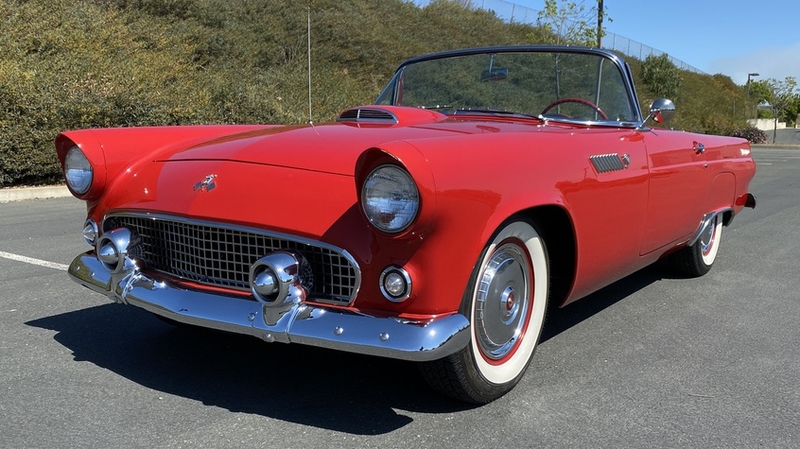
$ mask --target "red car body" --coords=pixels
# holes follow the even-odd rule
[[[459,398],[484,403],[510,390],[524,372],[541,328],[531,293],[520,299],[522,283],[528,293],[546,285],[545,299],[550,307],[568,304],[671,254],[694,250],[705,263],[688,271],[700,275],[712,265],[721,228],[746,206],[756,205],[747,188],[756,170],[745,140],[647,127],[640,112],[627,67],[615,56],[598,50],[544,47],[464,50],[415,59],[403,64],[379,103],[346,111],[337,123],[296,126],[232,125],[79,130],[61,133],[55,145],[69,179],[68,151],[77,147],[91,166],[91,182],[71,190],[88,204],[87,238],[94,248],[76,258],[69,270],[75,280],[120,302],[133,304],[175,321],[255,335],[268,341],[294,342],[424,362],[476,377],[465,384],[433,379],[432,384]],[[519,51],[577,54],[603,59],[617,71],[632,113],[612,123],[563,115],[512,115],[466,107],[456,113],[403,103],[403,68],[454,56],[495,55]],[[486,253],[494,254],[492,239],[514,220],[530,223],[541,240],[546,266],[538,268],[534,249],[514,242],[497,262],[520,266],[522,274],[510,275],[500,299],[509,319],[521,303],[525,308],[510,328],[482,322],[476,283],[499,284]],[[418,193],[413,199],[379,198],[375,204],[402,203],[392,213],[415,206],[412,222],[400,230],[382,230],[364,210],[364,186],[378,167],[397,167],[409,175]],[[175,247],[182,260],[153,263],[151,254],[140,247],[150,229],[126,221],[129,215],[147,223],[163,221],[192,228],[157,238],[156,247],[198,232],[204,248]],[[333,251],[353,273],[333,282],[336,291],[315,295],[312,281],[327,282],[313,262],[305,263],[304,247]],[[237,286],[173,268],[199,258],[209,272],[239,263]],[[279,253],[262,267],[257,262],[263,255],[235,246],[260,233],[280,239],[272,251]],[[296,272],[287,286],[298,294],[278,292],[281,267],[272,266],[285,254],[287,240]],[[497,72],[490,63],[488,82],[502,82],[509,72]],[[495,378],[492,371],[510,362],[520,366]],[[220,244],[216,231],[236,232],[234,239]],[[125,227],[125,243],[109,231]],[[653,118],[672,111],[668,106],[652,110]],[[496,356],[484,349],[499,338]],[[536,271],[548,270],[545,282],[534,277]],[[269,274],[263,285],[254,279],[265,271]],[[504,237],[497,245],[505,245],[517,237]],[[274,311],[273,294],[282,296]],[[529,350],[518,341],[532,339]],[[496,337],[509,331],[514,337]]]

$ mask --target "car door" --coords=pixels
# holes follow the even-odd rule
[[[648,132],[642,132],[647,153],[650,175],[648,201],[641,251],[642,255],[688,239],[697,230],[704,213],[703,208],[709,188],[708,165],[700,135],[666,130],[654,129]]]
[[[642,267],[639,255],[647,205],[649,171],[646,152],[641,133],[631,130],[607,129],[592,129],[572,133],[561,142],[560,153],[569,159],[574,174],[572,181],[556,184],[563,194],[572,217],[578,247],[576,281],[570,298],[579,298]]]

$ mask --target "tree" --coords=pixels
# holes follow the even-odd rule
[[[789,125],[796,124],[798,119],[800,116],[800,93],[795,92],[789,96],[787,103],[781,114],[781,118]]]
[[[598,6],[587,8],[584,1],[569,1],[559,5],[558,0],[545,0],[543,9],[539,13],[537,19],[537,26],[545,29],[551,36],[550,42],[542,42],[548,44],[597,46],[599,41],[598,36],[598,29],[594,27],[598,16]],[[603,12],[603,20],[613,21]]]
[[[659,56],[649,55],[642,64],[642,81],[656,97],[663,97],[672,99],[676,99],[681,88],[682,80],[679,70],[672,62],[666,53]]]
[[[774,120],[773,135],[773,144],[776,139],[778,121],[782,119],[787,122],[792,122],[796,120],[799,106],[800,106],[800,94],[796,93],[797,87],[797,82],[794,77],[786,77],[783,81],[772,78],[752,83],[751,88],[751,92],[759,102],[766,102],[769,106]]]

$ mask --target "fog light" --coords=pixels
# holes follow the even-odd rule
[[[381,291],[387,300],[394,302],[401,302],[409,298],[411,294],[411,279],[407,271],[401,267],[391,266],[385,269],[381,274],[379,283]]]

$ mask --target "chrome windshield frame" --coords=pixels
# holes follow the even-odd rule
[[[613,52],[601,49],[586,47],[543,45],[528,45],[524,46],[511,46],[481,47],[453,50],[428,54],[410,58],[400,64],[392,78],[373,104],[383,104],[398,105],[398,88],[403,72],[408,66],[422,62],[441,59],[484,54],[519,53],[547,53],[578,54],[592,55],[603,58],[615,65],[620,74],[627,96],[627,100],[634,117],[618,122],[606,120],[602,121],[540,116],[539,118],[548,122],[564,123],[587,126],[594,126],[636,128],[643,118],[630,67],[622,58]]]

